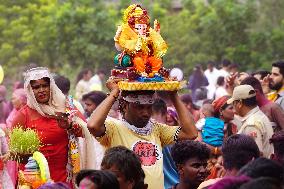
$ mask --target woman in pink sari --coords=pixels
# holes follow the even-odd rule
[[[10,130],[12,126],[12,122],[16,116],[18,111],[24,106],[26,105],[27,101],[27,97],[26,93],[24,89],[17,89],[13,92],[12,97],[12,99],[11,100],[13,105],[13,109],[11,113],[9,115],[6,121],[6,129],[5,127],[6,133]],[[18,173],[17,168],[17,163],[14,161],[7,161],[6,166],[10,177],[15,187],[16,184],[17,176]]]
[[[6,121],[7,129],[11,129],[13,119],[14,119],[17,113],[22,107],[26,105],[27,101],[27,97],[26,93],[24,89],[17,89],[13,92],[12,97],[12,99],[11,100],[13,105],[13,109],[11,113],[9,115]]]

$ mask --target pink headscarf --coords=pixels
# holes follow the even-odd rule
[[[17,89],[12,93],[17,96],[23,104],[26,104],[27,102],[27,95],[24,89],[20,88],[21,89]]]

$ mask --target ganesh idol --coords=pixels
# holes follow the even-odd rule
[[[116,65],[119,69],[114,69],[112,75],[117,76],[125,77],[128,79],[139,79],[145,82],[145,80],[163,80],[168,74],[166,70],[163,66],[162,58],[166,53],[168,47],[166,43],[163,39],[160,34],[160,26],[157,20],[154,21],[154,28],[150,28],[150,18],[146,10],[139,5],[135,4],[131,5],[124,11],[123,22],[118,28],[116,34],[114,38],[115,46],[120,53],[115,57],[114,61]]]

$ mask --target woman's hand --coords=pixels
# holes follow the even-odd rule
[[[69,114],[60,112],[56,112],[55,115],[50,115],[49,117],[57,120],[59,127],[63,128],[64,129],[69,129],[71,125],[71,123],[68,118]]]

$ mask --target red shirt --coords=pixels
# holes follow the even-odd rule
[[[63,181],[61,182],[66,182],[67,174],[66,168],[68,157],[68,138],[67,131],[59,126],[56,120],[52,118],[42,117],[37,111],[30,108],[26,104],[19,112],[15,118],[13,122],[13,127],[20,125],[25,128],[30,128],[35,130],[38,132],[41,142],[43,146],[40,148],[40,152],[45,156],[48,162],[51,178],[53,180],[56,182]]]

